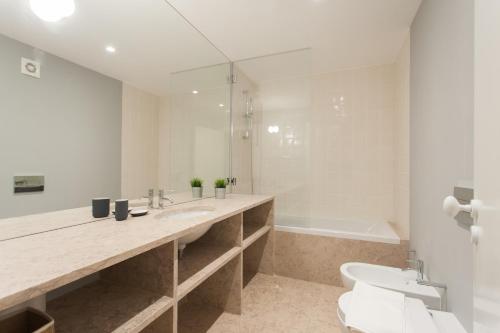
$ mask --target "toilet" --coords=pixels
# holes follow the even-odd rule
[[[406,333],[438,332],[439,333],[466,333],[465,329],[464,329],[452,313],[432,310],[428,311],[420,300],[406,297],[405,303]],[[345,324],[346,314],[349,310],[349,306],[352,292],[352,290],[341,295],[338,300],[337,313],[342,333],[364,333],[357,330],[348,328]]]
[[[338,298],[337,315],[339,320],[342,333],[350,333],[355,332],[347,327],[345,324],[345,315],[348,310],[349,306],[350,296],[351,298],[352,290],[341,295],[339,299]]]

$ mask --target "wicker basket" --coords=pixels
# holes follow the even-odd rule
[[[0,333],[55,333],[54,326],[54,321],[48,314],[32,308],[28,308],[14,313],[0,321]]]

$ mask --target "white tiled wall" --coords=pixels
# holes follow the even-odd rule
[[[409,144],[409,114],[410,110],[409,106],[410,100],[410,77],[409,73],[410,63],[410,40],[409,35],[402,48],[396,63],[396,104],[394,124],[395,144],[395,155],[394,159],[395,163],[394,168],[395,173],[394,184],[394,223],[401,237],[405,239],[409,239],[409,199],[410,195],[409,182],[409,161],[410,157]]]
[[[401,65],[390,65],[344,71],[307,77],[258,82],[258,94],[262,107],[256,142],[254,165],[256,193],[277,193],[277,214],[331,218],[381,220],[404,224],[400,229],[408,231],[407,205],[403,189],[407,189],[406,177],[408,172],[407,153],[408,137],[407,114],[398,109],[408,101],[396,97],[402,92],[397,86],[404,78],[398,79],[399,72],[409,71],[401,61]],[[278,133],[269,133],[276,129],[280,128]],[[396,157],[401,153],[407,156]]]
[[[260,114],[259,109],[256,88],[255,84],[241,71],[235,65],[234,72],[237,78],[237,82],[232,86],[232,129],[233,133],[231,149],[232,169],[232,176],[237,178],[236,186],[232,186],[232,192],[237,193],[250,194],[253,190],[252,184],[253,176],[252,163],[256,162],[253,155],[254,151],[252,145],[256,139],[255,129],[254,125],[257,121]],[[245,116],[247,108],[249,108],[253,103],[254,114],[250,119]],[[248,130],[248,138],[246,135]]]
[[[271,193],[277,195],[277,214],[308,217],[380,220],[394,222],[402,237],[408,239],[409,153],[408,107],[409,99],[409,45],[407,41],[396,64],[301,77],[253,82],[242,73],[238,73],[238,83],[233,86],[233,174],[240,181],[234,192],[250,193],[252,176],[255,193]],[[216,143],[208,131],[212,129],[224,136],[226,132],[227,107],[219,107],[220,103],[228,105],[224,87],[204,90],[194,96],[190,91],[180,92],[167,98],[155,98],[124,84],[124,112],[123,191],[130,197],[143,194],[150,184],[158,184],[163,189],[188,190],[190,177],[201,176],[207,179],[208,191],[215,176],[224,177],[227,162],[223,148],[219,157],[215,156],[214,147],[223,147],[224,142]],[[245,140],[241,137],[246,127],[244,112],[244,89],[254,98],[255,112],[253,119],[252,140]],[[206,146],[197,151],[195,122],[204,129]],[[213,171],[208,170],[203,160],[222,163]],[[199,163],[194,162],[195,155],[201,159]],[[202,165],[203,169],[197,170],[195,165]]]

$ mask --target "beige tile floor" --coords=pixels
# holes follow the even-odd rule
[[[257,274],[244,290],[243,297],[243,312],[242,316],[225,313],[221,314],[215,310],[211,312],[205,309],[203,318],[197,317],[195,322],[188,314],[201,313],[193,309],[179,311],[180,323],[186,323],[178,327],[180,333],[204,332],[217,333],[248,333],[252,332],[265,333],[341,333],[336,313],[338,297],[346,290],[341,288],[277,276],[270,276]]]

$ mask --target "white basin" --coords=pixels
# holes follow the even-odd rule
[[[417,282],[417,272],[413,271],[404,271],[398,268],[362,263],[344,263],[340,269],[343,283],[345,287],[352,290],[356,281],[361,281],[379,287],[404,293],[406,296],[420,299],[429,307],[436,310],[442,309],[442,299],[440,294],[434,287],[419,285]]]
[[[174,210],[166,211],[156,216],[162,222],[170,222],[175,223],[175,222],[195,220],[201,217],[206,216],[212,213],[215,209],[214,207],[204,206],[199,206],[195,207],[192,207]],[[195,241],[204,235],[211,227],[211,225],[205,225],[196,227],[194,231],[182,237],[178,240],[179,244],[179,250],[183,250],[186,246],[186,245]]]

